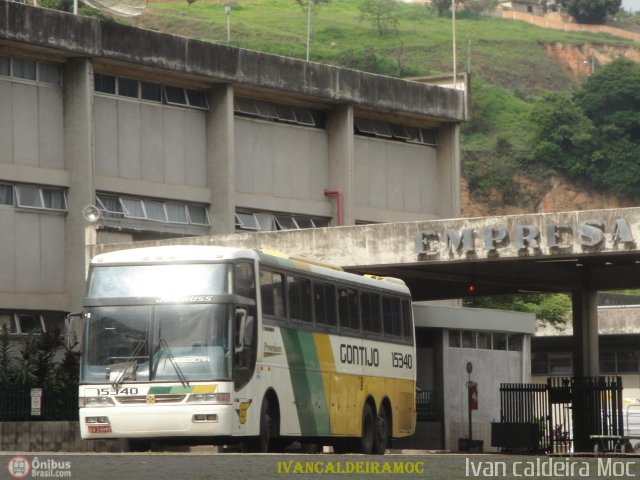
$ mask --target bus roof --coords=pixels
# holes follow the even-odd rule
[[[118,250],[97,255],[91,261],[91,265],[178,262],[215,261],[239,259],[245,259],[258,260],[263,263],[303,272],[310,272],[326,277],[347,282],[351,282],[408,294],[409,290],[401,279],[389,277],[381,277],[369,275],[360,275],[343,271],[340,267],[301,257],[293,256],[270,250],[256,250],[245,248],[241,248],[201,245],[169,245]]]

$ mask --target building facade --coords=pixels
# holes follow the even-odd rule
[[[445,218],[459,215],[459,123],[467,118],[464,93],[460,91],[260,53],[158,33],[11,2],[0,1],[0,271],[0,318],[15,335],[62,326],[65,313],[79,310],[83,295],[88,245],[211,234]],[[91,205],[98,208],[99,218],[92,217]]]

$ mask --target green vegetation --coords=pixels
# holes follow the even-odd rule
[[[569,318],[571,310],[571,300],[567,295],[561,294],[521,294],[519,295],[513,295],[477,298],[469,299],[465,301],[465,306],[473,308],[487,308],[531,313],[535,314],[537,321],[555,326],[565,325]]]
[[[614,15],[620,10],[621,4],[621,0],[560,0],[560,3],[567,11],[571,15],[580,23],[593,24],[604,24],[608,16]]]
[[[79,375],[79,354],[66,349],[62,362],[55,361],[54,357],[59,350],[64,347],[64,343],[60,337],[60,332],[30,334],[23,343],[12,343],[9,338],[9,329],[5,323],[0,328],[0,384],[23,385],[29,387],[45,387],[57,392],[61,392],[72,388],[77,387]]]
[[[596,47],[608,44],[623,46],[633,43],[604,35],[567,32],[537,28],[525,23],[484,16],[480,12],[459,12],[456,20],[458,71],[470,69],[472,73],[471,102],[472,121],[462,127],[463,172],[474,196],[486,199],[492,191],[500,192],[500,201],[525,208],[531,207],[530,200],[521,194],[512,180],[515,173],[543,178],[556,171],[556,164],[533,157],[530,152],[535,130],[530,113],[536,102],[548,92],[570,92],[579,86],[573,75],[548,55],[544,48],[558,43],[578,47],[587,43]],[[443,75],[452,73],[452,28],[450,14],[450,0],[438,0],[433,7],[385,0],[312,0],[314,5],[310,49],[310,60],[397,77]],[[231,45],[298,58],[306,57],[307,13],[305,0],[248,0],[232,3],[231,24]],[[184,1],[151,3],[144,15],[129,21],[139,26],[226,44],[226,23],[225,4],[200,0],[190,5]]]
[[[593,186],[606,189],[620,196],[634,196],[640,200],[640,95],[640,65],[626,59],[617,59],[592,75],[583,86],[572,95],[560,94],[546,96],[534,108],[531,117],[535,129],[532,147],[534,160],[553,166],[568,176],[581,179]]]

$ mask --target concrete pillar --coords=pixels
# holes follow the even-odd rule
[[[329,157],[329,184],[326,189],[341,191],[342,197],[342,225],[355,225],[355,193],[354,170],[354,142],[353,109],[350,105],[338,105],[327,116],[328,151]],[[328,197],[330,201],[334,202],[334,215],[330,226],[336,226],[338,215],[337,199],[333,197]]]
[[[456,123],[447,123],[440,127],[438,131],[439,146],[437,150],[437,159],[438,185],[439,189],[438,196],[438,215],[442,218],[458,218],[460,215],[460,144],[459,140],[460,134],[460,126]]]
[[[575,377],[594,376],[599,376],[599,353],[598,330],[597,291],[585,289],[572,292],[573,324],[573,371]]]
[[[95,227],[87,223],[83,216],[83,209],[86,205],[95,203],[94,178],[93,123],[93,70],[91,62],[84,59],[74,59],[66,63],[63,70],[64,88],[64,142],[65,168],[69,172],[70,184],[68,195],[68,212],[66,220],[66,267],[67,289],[69,293],[71,311],[80,311],[83,303],[86,273],[89,259],[86,245],[95,242]]]
[[[227,234],[235,232],[235,193],[236,189],[235,172],[235,149],[233,88],[229,85],[218,85],[212,87],[207,94],[210,108],[207,119],[206,159],[207,163],[207,184],[211,191],[211,206],[209,211],[211,226],[211,234]]]

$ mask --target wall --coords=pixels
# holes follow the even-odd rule
[[[466,384],[469,378],[466,368],[467,361],[474,365],[470,380],[478,384],[478,410],[473,411],[473,440],[484,440],[484,451],[491,451],[491,422],[500,420],[500,404],[499,389],[500,383],[510,382],[519,383],[528,383],[530,378],[529,355],[529,337],[525,334],[523,351],[511,351],[456,348],[448,348],[448,335],[444,335],[443,371],[446,372],[444,379],[445,417],[445,450],[458,450],[458,438],[468,438],[468,397]]]
[[[62,115],[62,90],[59,86],[37,85],[33,82],[16,80],[11,82],[0,77],[0,113],[0,163],[22,165],[53,169],[64,169]]]
[[[298,126],[244,118],[235,116],[236,187],[238,207],[315,215],[331,216],[329,205],[323,193],[324,189],[328,187],[329,168],[327,131],[323,129]]]
[[[387,222],[434,218],[437,211],[439,194],[436,160],[436,148],[422,145],[414,145],[360,136],[354,138],[354,154],[356,209],[356,219],[361,221],[378,222]]]
[[[204,187],[206,180],[205,145],[205,112],[183,108],[151,104],[140,101],[94,95],[95,149],[96,174],[105,176],[141,180],[152,182]]]
[[[79,422],[69,421],[43,421],[41,422],[0,422],[0,451],[41,452],[118,452],[127,451],[128,447],[126,441],[113,439],[90,441],[81,440]]]

